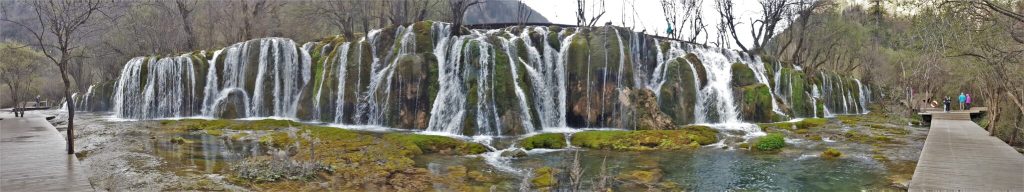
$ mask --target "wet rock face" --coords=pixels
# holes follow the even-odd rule
[[[666,81],[661,88],[658,103],[660,110],[670,117],[672,121],[675,125],[682,125],[694,123],[694,114],[697,92],[697,85],[693,70],[690,63],[680,58],[672,60],[667,68]]]
[[[630,51],[626,46],[629,40],[616,35],[628,36],[628,32],[617,32],[615,28],[599,28],[591,30],[586,30],[576,34],[570,42],[566,63],[567,113],[566,122],[573,127],[632,127],[631,122],[625,119],[631,119],[631,108],[625,107],[627,103],[621,102],[618,98],[628,88],[634,86],[633,69],[633,63],[627,58]]]
[[[246,108],[247,106],[245,102],[247,99],[245,93],[239,90],[229,92],[227,96],[216,105],[215,117],[225,119],[234,119],[243,118],[247,117],[246,112]]]
[[[745,121],[754,122],[773,122],[772,115],[774,114],[771,103],[772,99],[767,85],[763,84],[756,84],[738,88],[739,90],[737,95],[742,95],[738,99],[739,101],[741,118]]]
[[[390,125],[396,127],[418,129],[424,129],[427,127],[433,100],[430,99],[430,87],[436,83],[436,71],[431,71],[432,66],[437,66],[437,60],[433,54],[423,54],[408,55],[398,59],[394,76],[391,82],[391,93],[387,95],[389,104],[392,105],[387,112],[386,117],[394,117],[388,120]],[[380,95],[386,95],[382,92],[379,92]]]
[[[637,104],[638,110],[637,119],[637,130],[667,130],[672,129],[676,126],[672,122],[671,118],[660,110],[657,103],[657,99],[653,91],[646,89],[641,89],[637,94]]]

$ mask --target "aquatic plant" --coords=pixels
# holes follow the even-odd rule
[[[828,159],[837,158],[841,156],[842,156],[842,152],[834,148],[829,147],[824,151],[821,153],[821,157]]]
[[[772,151],[780,149],[785,147],[785,140],[783,135],[778,133],[771,133],[767,135],[759,138],[755,145],[758,150],[763,151]]]

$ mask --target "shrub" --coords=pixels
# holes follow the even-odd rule
[[[785,147],[785,140],[783,135],[778,133],[772,133],[760,138],[755,145],[758,150],[765,151],[772,151],[780,149]]]

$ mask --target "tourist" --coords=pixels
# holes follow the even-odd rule
[[[964,93],[962,91],[959,97],[958,96],[959,108],[962,110],[964,110],[964,104],[966,100],[966,97]]]
[[[969,94],[966,94],[965,105],[966,103],[966,109],[970,111],[971,105],[972,100]]]
[[[950,110],[950,99],[951,101],[950,96],[949,98],[948,96],[944,98],[944,110],[945,112],[949,112]]]

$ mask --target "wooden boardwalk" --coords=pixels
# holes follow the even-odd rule
[[[932,117],[930,129],[910,184],[910,191],[1024,191],[1024,156],[999,139],[988,135],[988,132],[970,120],[970,114],[978,111],[954,111],[949,113],[938,111],[928,111]]]
[[[6,112],[0,121],[0,191],[94,191],[87,179],[86,169],[77,159],[74,155],[67,155],[65,138],[41,116],[32,117],[29,113],[27,118],[15,118]]]

